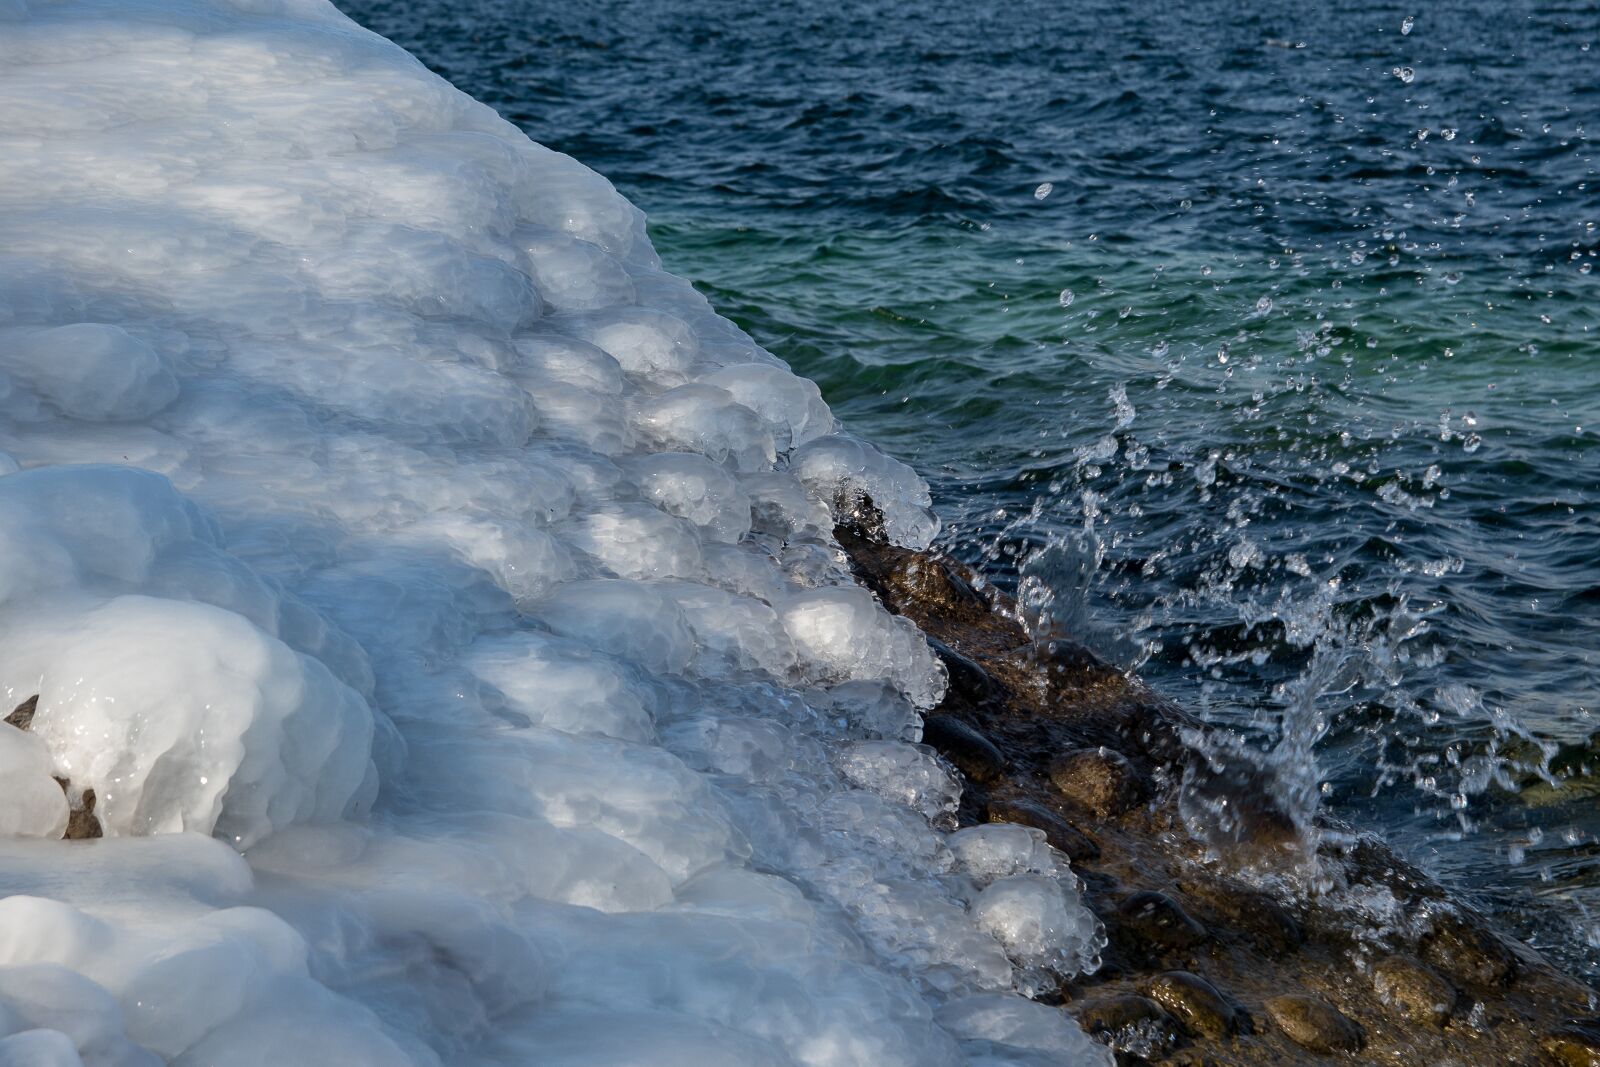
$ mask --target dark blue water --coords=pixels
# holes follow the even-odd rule
[[[662,257],[769,348],[812,377],[852,427],[916,465],[934,485],[950,548],[1269,755],[1301,801],[1381,832],[1447,881],[1478,894],[1536,940],[1586,968],[1600,963],[1600,743],[1590,741],[1600,703],[1600,174],[1589,124],[1600,128],[1600,11],[1594,4],[1238,4],[831,2],[413,0],[402,5],[346,0],[342,7],[550,145],[593,165],[649,213]]]

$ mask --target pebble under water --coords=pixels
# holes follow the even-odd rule
[[[549,145],[597,169],[646,212],[663,262],[821,389],[852,429],[911,463],[932,483],[947,546],[1049,616],[1265,753],[1294,802],[1378,831],[1448,884],[1475,894],[1535,943],[1594,976],[1600,967],[1600,748],[1600,499],[1600,175],[1587,125],[1600,115],[1600,10],[1579,2],[1520,9],[1476,1],[1433,10],[1344,0],[1323,4],[1014,4],[987,11],[927,0],[760,6],[721,1],[599,0],[579,10],[547,0],[344,0],[341,7]]]

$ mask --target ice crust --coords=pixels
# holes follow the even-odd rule
[[[1045,975],[1093,968],[1101,938],[1064,859],[1031,830],[988,826],[951,833],[960,777],[917,739],[945,678],[919,632],[853,584],[832,536],[832,509],[872,498],[892,539],[921,548],[937,533],[926,485],[906,466],[840,431],[819,393],[660,268],[638,212],[599,175],[541,146],[321,0],[0,0],[0,693],[9,708],[39,697],[27,732],[0,725],[0,1066],[426,1065],[890,1067],[1110,1063],[1059,1011],[1028,1001]],[[56,841],[91,789],[104,840]]]

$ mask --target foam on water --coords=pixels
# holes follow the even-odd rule
[[[849,581],[829,510],[873,501],[891,538],[920,548],[936,534],[926,485],[902,464],[839,431],[819,394],[658,266],[639,213],[594,172],[540,146],[320,0],[0,2],[0,691],[13,706],[38,697],[28,729],[0,728],[0,1063],[137,1067],[160,1063],[873,1065],[1109,1063],[1108,1053],[1027,993],[1096,965],[1101,935],[1064,860],[1031,831],[994,826],[951,833],[960,777],[915,740],[945,678],[919,633]],[[103,841],[55,841],[92,789]]]

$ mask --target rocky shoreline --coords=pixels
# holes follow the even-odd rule
[[[1024,631],[1014,604],[950,557],[892,546],[860,511],[834,531],[855,576],[892,612],[916,622],[945,666],[950,687],[926,720],[923,739],[966,779],[956,819],[962,826],[1001,821],[1035,827],[1067,857],[1107,935],[1100,966],[1092,975],[1064,976],[1047,1001],[1058,1004],[1129,1067],[1239,1067],[1337,1062],[1436,1067],[1600,1067],[1600,997],[1391,852],[1378,838],[1328,826],[1314,851],[1321,893],[1286,888],[1311,859],[1302,829],[1274,804],[1259,767],[1200,754],[1193,742],[1204,726],[1064,633],[1042,643]],[[1199,841],[1183,821],[1178,803],[1185,792],[1219,814],[1231,831],[1222,841]],[[100,837],[93,795],[57,778],[72,807],[66,839]],[[37,697],[5,716],[8,726],[29,730]]]
[[[999,820],[1036,826],[1068,857],[1108,935],[1102,966],[1092,975],[1063,979],[1054,999],[1125,1063],[1186,1067],[1343,1062],[1391,1065],[1600,1065],[1600,1030],[1596,994],[1393,854],[1376,836],[1343,832],[1308,835],[1274,804],[1257,767],[1202,755],[1191,742],[1203,728],[1183,711],[1063,634],[1041,644],[1025,633],[1012,603],[950,558],[894,547],[878,535],[869,502],[835,531],[857,577],[892,611],[917,623],[947,667],[950,690],[927,719],[924,740],[959,769],[967,781],[957,818],[963,826]],[[1185,828],[1178,802],[1185,791],[1218,814],[1230,831],[1223,841],[1201,842]],[[1272,891],[1274,872],[1304,869],[1314,861],[1323,892]]]

